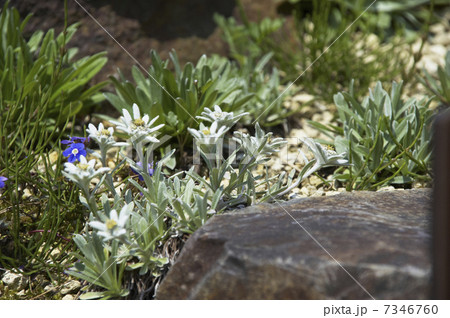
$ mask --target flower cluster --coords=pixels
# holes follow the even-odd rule
[[[249,113],[244,113],[236,115],[232,112],[224,112],[218,105],[214,105],[214,111],[206,109],[196,118],[211,122],[213,123],[208,127],[201,123],[200,124],[199,129],[188,128],[188,130],[195,140],[195,149],[199,151],[201,155],[205,160],[209,168],[212,168],[220,160],[222,149],[224,135],[239,119],[248,114]]]
[[[97,130],[97,128],[92,124],[88,124],[88,129],[85,131],[89,133],[89,137],[94,140],[99,144],[105,144],[103,143],[111,144],[115,143],[115,141],[113,137],[114,131],[115,130],[111,127],[110,126],[107,130],[102,123],[100,123]]]
[[[134,204],[130,203],[129,205],[124,205],[120,212],[120,216],[115,209],[111,210],[109,217],[104,220],[104,222],[96,221],[91,221],[89,224],[91,227],[98,230],[98,235],[103,237],[105,241],[106,240],[110,240],[116,238],[121,238],[125,236],[126,232],[125,226],[130,216],[130,212],[133,208]]]
[[[218,122],[213,122],[211,126],[209,127],[205,126],[202,122],[198,130],[196,129],[188,128],[188,131],[193,135],[195,139],[203,144],[207,144],[209,145],[217,143],[218,140],[224,136],[226,132],[229,128],[226,126],[220,126],[219,128]]]
[[[86,196],[89,192],[89,185],[92,179],[101,174],[111,169],[104,167],[97,170],[95,168],[95,158],[87,162],[86,157],[80,154],[79,159],[79,163],[75,164],[68,162],[64,164],[65,168],[62,172],[65,177],[78,184],[83,191]]]
[[[216,122],[219,127],[225,126],[230,128],[240,120],[244,116],[249,114],[248,111],[235,116],[233,112],[225,112],[221,110],[220,106],[214,105],[214,110],[206,109],[202,112],[201,116],[196,117],[205,121],[212,122]]]
[[[272,133],[265,133],[260,127],[258,123],[255,126],[255,136],[251,136],[248,134],[236,131],[233,138],[238,144],[240,144],[244,152],[248,157],[246,158],[253,158],[256,163],[262,163],[268,160],[270,155],[278,151],[279,148],[287,142],[280,138],[272,138]]]
[[[138,106],[133,104],[133,118],[126,109],[116,127],[130,135],[129,143],[119,143],[114,140],[114,128],[89,124],[87,131],[89,137],[99,145],[103,167],[96,169],[94,160],[86,160],[85,138],[75,137],[62,142],[71,146],[64,153],[70,159],[65,164],[64,175],[81,188],[80,202],[90,210],[89,223],[85,233],[75,235],[74,240],[81,252],[79,256],[80,262],[67,271],[72,275],[103,287],[107,291],[96,293],[98,297],[110,296],[116,297],[128,294],[121,282],[125,269],[139,269],[139,274],[160,275],[169,260],[159,254],[159,249],[168,237],[192,233],[204,224],[212,214],[241,205],[249,205],[273,199],[288,192],[305,178],[322,167],[330,165],[347,165],[344,154],[338,154],[309,139],[303,140],[315,157],[315,162],[307,163],[296,182],[292,184],[294,174],[290,175],[286,184],[284,176],[270,178],[252,173],[285,143],[281,138],[274,138],[271,133],[265,133],[257,123],[254,136],[236,131],[233,138],[239,146],[226,158],[222,157],[222,141],[226,133],[244,114],[235,115],[231,112],[223,112],[217,104],[213,110],[206,110],[198,117],[211,125],[200,124],[198,129],[187,128],[196,143],[196,147],[208,166],[209,175],[201,176],[193,169],[168,176],[162,169],[172,160],[173,150],[165,153],[157,162],[149,157],[157,140],[154,133],[164,125],[152,126],[158,117],[151,120],[148,115],[141,116]],[[125,190],[118,191],[111,171],[106,166],[106,153],[111,147],[130,145],[137,154],[137,161],[121,153],[125,158],[120,164],[127,162],[140,181],[135,178],[126,178]],[[92,191],[91,183],[96,176],[100,178]],[[100,197],[101,205],[97,201],[98,195],[97,191],[104,191]],[[0,176],[0,186],[7,179]],[[236,159],[242,152],[245,156]]]
[[[159,117],[158,115],[149,122],[149,116],[146,114],[141,118],[140,110],[137,104],[133,104],[132,108],[133,110],[133,119],[127,109],[123,109],[123,116],[120,117],[121,122],[116,122],[117,128],[125,132],[136,142],[141,141],[146,143],[150,142],[153,143],[157,143],[160,141],[152,135],[155,132],[164,126],[164,124],[159,125],[155,127],[151,127]]]
[[[110,148],[115,147],[127,146],[129,144],[125,142],[116,142],[113,136],[114,134],[114,129],[110,126],[107,130],[101,122],[97,128],[93,124],[89,124],[86,130],[89,134],[89,138],[93,139],[99,146],[100,150],[100,156],[96,153],[93,154],[98,157],[99,157],[104,167],[108,166],[107,165],[106,158],[107,153]]]

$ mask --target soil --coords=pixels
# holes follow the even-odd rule
[[[222,55],[228,55],[228,47],[221,37],[220,31],[213,20],[214,13],[218,13],[227,17],[233,16],[239,20],[239,11],[234,1],[204,0],[133,0],[131,6],[128,1],[118,0],[68,0],[68,25],[80,21],[79,31],[75,35],[70,44],[79,48],[78,57],[90,55],[103,51],[107,52],[108,62],[102,70],[93,81],[103,81],[109,76],[115,74],[118,67],[128,76],[132,66],[137,63],[123,50],[125,49],[141,64],[147,68],[151,63],[149,51],[155,49],[163,59],[167,58],[170,51],[175,49],[182,65],[187,62],[196,62],[202,54],[210,55],[214,53]],[[64,27],[64,1],[60,0],[11,0],[9,5],[17,8],[22,18],[30,13],[34,13],[25,30],[25,35],[31,35],[36,29],[46,30],[53,28],[59,33]],[[256,1],[242,0],[245,11],[250,20],[276,16],[276,2],[272,0],[262,0]],[[102,28],[106,29],[117,41],[120,45],[115,42]],[[0,0],[2,7],[6,0]]]

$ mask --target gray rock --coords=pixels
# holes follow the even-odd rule
[[[77,293],[81,287],[81,283],[79,281],[75,280],[71,280],[65,283],[64,283],[60,291],[61,294],[63,295]]]
[[[19,291],[25,288],[26,288],[28,281],[26,277],[22,274],[18,273],[14,273],[10,271],[6,271],[2,278],[3,283],[7,286],[12,290]]]
[[[282,204],[264,204],[213,217],[187,241],[178,260],[170,270],[157,292],[157,299],[372,299],[425,299],[429,297],[431,269],[430,248],[431,191],[426,189],[400,191],[344,193],[329,197],[308,198],[290,201]]]

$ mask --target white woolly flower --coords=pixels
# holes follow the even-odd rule
[[[201,116],[197,116],[196,118],[204,120],[210,122],[217,122],[219,127],[220,126],[228,126],[228,130],[232,126],[242,117],[248,114],[247,112],[238,115],[234,115],[234,113],[232,112],[225,112],[221,110],[220,106],[216,105],[214,107],[214,111],[208,108],[205,108],[203,112],[202,111]]]
[[[96,162],[94,158],[88,162],[84,156],[80,156],[80,162],[77,164],[67,162],[63,165],[65,166],[64,173],[68,178],[74,181],[89,179],[89,180],[111,169],[107,168],[101,168],[96,171],[94,167]]]
[[[94,140],[98,143],[104,143],[110,141],[114,141],[113,134],[114,134],[114,130],[111,126],[107,129],[105,129],[104,124],[100,123],[97,130],[97,128],[92,124],[88,124],[88,129],[85,130],[89,133],[89,137]]]
[[[155,127],[151,128],[151,125],[157,120],[159,116],[157,116],[149,122],[149,117],[146,113],[141,119],[140,111],[137,104],[133,104],[133,119],[127,110],[123,108],[123,116],[120,117],[121,122],[117,122],[117,128],[125,132],[132,137],[143,141],[156,143],[160,140],[150,135],[165,125],[163,124],[159,125]]]
[[[79,185],[84,191],[89,192],[89,184],[92,179],[97,176],[111,169],[105,167],[95,170],[94,166],[96,161],[93,159],[88,162],[87,161],[85,156],[80,156],[80,162],[77,164],[67,162],[64,164],[65,168],[63,172],[62,170],[63,175]]]
[[[126,231],[125,227],[130,215],[133,208],[133,203],[123,206],[121,210],[119,216],[115,209],[111,210],[109,218],[106,218],[104,222],[96,221],[91,221],[89,224],[91,227],[98,230],[98,235],[104,237],[104,240],[108,240],[121,237],[125,235],[127,231]]]
[[[217,143],[218,140],[222,138],[227,130],[227,127],[223,126],[222,125],[219,129],[218,127],[218,123],[214,121],[210,127],[206,127],[202,122],[198,130],[190,128],[188,128],[188,130],[194,137],[194,138],[202,144],[213,144]]]
[[[102,164],[106,165],[106,152],[112,147],[117,147],[126,146],[129,144],[125,142],[116,142],[113,136],[114,132],[114,128],[110,127],[106,130],[102,123],[100,123],[97,129],[93,124],[89,124],[88,129],[85,130],[89,133],[89,138],[93,139],[99,146],[101,151],[101,155],[93,153],[102,160]]]
[[[313,154],[315,159],[316,159],[315,166],[321,167],[334,166],[345,166],[349,165],[348,159],[344,159],[346,153],[337,154],[335,151],[324,147],[319,143],[315,142],[312,138],[305,138],[301,140],[307,146]]]
[[[272,133],[266,133],[261,129],[258,123],[255,126],[255,136],[251,136],[248,134],[237,131],[235,131],[233,139],[240,145],[241,145],[244,152],[249,158],[255,158],[255,162],[260,163],[267,161],[272,154],[279,151],[280,147],[287,143],[281,138],[272,138]]]

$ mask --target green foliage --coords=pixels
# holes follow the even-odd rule
[[[346,9],[351,13],[352,17],[357,18],[368,7],[367,13],[361,16],[366,25],[376,30],[374,31],[383,38],[391,36],[400,33],[405,35],[410,41],[417,37],[417,31],[419,31],[429,22],[430,14],[430,9],[440,6],[450,5],[448,0],[378,0],[369,8],[368,8],[373,1],[367,0],[359,0],[355,1],[343,0],[338,0],[343,6]]]
[[[258,59],[266,53],[268,49],[274,47],[271,35],[280,29],[284,23],[284,19],[277,19],[263,18],[259,23],[247,21],[248,20],[239,1],[238,2],[243,23],[244,24],[238,25],[234,17],[226,18],[218,14],[214,14],[214,20],[222,30],[224,39],[229,45],[232,58],[238,61],[239,65],[243,66],[248,64],[248,62]]]
[[[67,164],[64,174],[83,190],[79,200],[91,211],[89,224],[93,231],[86,227],[84,233],[74,239],[81,252],[73,255],[79,259],[68,273],[103,289],[99,292],[88,292],[81,298],[108,298],[125,297],[128,293],[122,281],[125,270],[138,271],[138,275],[146,275],[155,284],[168,265],[170,255],[165,247],[169,238],[182,237],[185,233],[190,234],[200,228],[213,215],[227,209],[273,200],[289,192],[305,178],[325,166],[348,165],[342,154],[329,153],[311,139],[306,141],[315,158],[307,163],[294,184],[295,169],[287,178],[285,174],[271,177],[253,173],[259,165],[267,163],[272,155],[286,143],[282,138],[273,138],[272,133],[265,133],[256,123],[254,136],[234,131],[235,150],[226,158],[221,157],[224,135],[246,114],[235,115],[231,112],[223,112],[218,105],[213,111],[206,109],[197,118],[211,123],[210,128],[201,123],[199,129],[187,128],[194,139],[198,157],[194,164],[200,164],[200,155],[206,164],[207,172],[201,176],[193,167],[188,171],[183,171],[170,175],[166,169],[174,151],[168,153],[158,161],[149,163],[157,140],[150,138],[139,138],[148,123],[147,113],[142,116],[146,119],[138,130],[117,122],[117,128],[127,132],[129,143],[138,154],[139,162],[125,156],[129,165],[139,176],[140,181],[126,178],[126,191],[117,191],[112,181],[112,173],[105,165],[106,161],[102,159],[103,167],[94,170],[95,160],[90,165],[83,156],[78,165]],[[101,208],[97,206],[95,194],[101,188],[106,189],[101,198]],[[98,131],[90,128],[90,136],[101,147],[105,142],[94,136]],[[94,189],[90,190],[90,183],[96,176],[100,179]],[[150,137],[160,128],[146,130]],[[130,118],[121,117],[121,122],[130,123]],[[140,120],[136,105],[135,120]],[[86,176],[82,179],[76,176],[82,173]],[[242,152],[242,157],[237,159]]]
[[[64,264],[68,259],[67,251],[72,247],[69,241],[71,233],[78,231],[83,222],[83,215],[81,207],[78,201],[78,189],[63,181],[62,172],[62,155],[55,160],[47,153],[48,149],[42,146],[42,141],[50,136],[47,130],[35,130],[31,133],[19,124],[18,130],[26,140],[36,132],[41,134],[36,149],[22,149],[14,148],[14,152],[10,152],[1,141],[6,139],[0,127],[0,156],[2,164],[7,163],[1,174],[9,178],[1,196],[0,207],[5,226],[0,229],[0,236],[5,248],[0,249],[0,262],[2,267],[6,268],[23,266],[26,273],[43,270],[61,274],[64,269]],[[62,151],[59,147],[55,151]]]
[[[0,43],[0,100],[2,113],[5,108],[13,108],[8,119],[12,127],[19,120],[19,116],[26,110],[29,115],[41,108],[45,109],[43,121],[58,126],[77,113],[84,107],[90,106],[100,101],[102,97],[98,92],[107,82],[100,83],[88,89],[86,84],[98,73],[107,60],[104,53],[99,53],[91,57],[87,56],[76,61],[72,60],[78,49],[74,48],[67,49],[66,46],[76,31],[77,23],[66,28],[57,37],[51,28],[45,35],[43,31],[36,31],[27,42],[22,33],[31,15],[21,21],[18,11],[14,8],[10,9],[7,2],[1,12],[0,23],[1,32]]]
[[[72,232],[77,231],[83,218],[78,201],[78,189],[64,182],[61,172],[62,168],[62,155],[51,154],[52,149],[61,153],[59,145],[53,146],[53,141],[61,137],[71,116],[76,115],[84,106],[88,106],[102,98],[98,93],[104,82],[87,89],[87,82],[99,71],[106,61],[103,53],[73,61],[76,48],[66,49],[66,45],[76,30],[76,24],[66,28],[56,38],[53,29],[46,32],[36,31],[27,41],[22,33],[27,22],[31,16],[21,20],[17,10],[8,6],[8,1],[2,9],[0,20],[1,33],[0,42],[0,175],[9,178],[1,196],[0,207],[2,211],[2,218],[7,226],[0,235],[7,248],[0,249],[0,263],[4,268],[24,266],[24,272],[42,270],[60,273],[64,270],[63,263],[68,259],[66,251],[72,246],[66,240]],[[62,253],[54,253],[57,249]]]
[[[313,10],[310,17],[302,20],[298,16],[297,33],[302,50],[298,56],[299,72],[305,72],[299,81],[306,89],[327,100],[331,99],[334,93],[347,87],[354,74],[358,74],[354,84],[356,91],[365,91],[376,77],[384,81],[399,75],[400,70],[399,66],[404,66],[405,62],[392,52],[393,48],[384,53],[380,48],[377,37],[373,35],[369,38],[368,33],[358,33],[354,32],[360,23],[358,20],[352,29],[345,30],[353,21],[345,15],[338,16],[343,11],[333,10],[331,3],[326,0],[321,0],[313,2]],[[329,27],[329,19],[333,20],[334,27]],[[388,71],[389,65],[396,66]]]
[[[118,262],[118,257],[122,256],[119,250],[119,244],[116,240],[107,246],[95,232],[91,234],[85,234],[85,236],[77,235],[73,238],[75,242],[83,255],[75,254],[80,261],[75,264],[74,268],[67,271],[71,275],[77,277],[104,288],[107,290],[100,292],[91,292],[83,294],[82,299],[93,299],[98,298],[107,299],[115,297],[124,297],[130,292],[122,288],[121,284],[126,264],[125,262]]]
[[[424,71],[425,77],[421,77],[420,80],[426,87],[429,91],[438,97],[441,102],[445,105],[450,106],[450,51],[448,51],[446,55],[445,62],[445,67],[439,66],[437,74],[439,79],[436,79],[425,70]]]
[[[149,114],[151,118],[159,116],[155,124],[164,124],[162,134],[173,137],[177,139],[177,145],[181,150],[192,138],[187,132],[188,127],[197,128],[201,120],[195,118],[206,109],[212,109],[215,104],[227,111],[249,112],[249,116],[246,117],[245,124],[251,124],[255,119],[263,125],[270,126],[279,124],[291,113],[283,107],[283,97],[279,98],[279,90],[280,78],[278,70],[274,68],[270,74],[264,71],[268,62],[271,58],[271,54],[264,55],[258,62],[249,62],[240,69],[236,64],[218,56],[213,56],[209,58],[202,56],[196,64],[188,63],[182,68],[174,51],[170,53],[170,60],[162,61],[156,52],[151,51],[152,63],[147,78],[137,67],[133,68],[132,73],[135,84],[126,80],[123,74],[119,73],[120,79],[110,78],[116,90],[116,94],[108,93],[103,94],[118,111],[125,109],[131,112],[131,104],[136,103],[142,112]],[[168,68],[171,61],[174,71]]]
[[[330,125],[326,127],[318,123],[311,123],[317,128],[327,133],[331,132],[338,135],[333,141],[337,152],[346,152],[352,165],[348,168],[339,168],[335,173],[336,179],[346,184],[347,189],[374,189],[389,184],[411,184],[414,180],[429,181],[431,176],[430,166],[431,156],[430,142],[431,138],[431,124],[433,112],[428,107],[431,99],[418,101],[412,98],[404,102],[401,98],[402,83],[398,84],[393,82],[390,95],[383,89],[381,83],[377,82],[375,89],[362,102],[358,102],[351,86],[349,93],[345,92],[336,94],[334,98],[338,111],[338,120],[343,127]]]
[[[249,58],[246,63],[241,65],[236,76],[240,77],[244,79],[244,91],[250,94],[254,94],[254,97],[242,109],[250,114],[244,118],[243,123],[247,125],[253,125],[256,121],[262,126],[268,127],[277,125],[283,123],[286,118],[298,111],[298,109],[294,109],[290,110],[283,106],[283,102],[287,96],[291,95],[293,92],[283,92],[280,87],[281,81],[280,71],[273,66],[271,72],[267,71],[268,66],[273,55],[272,53],[269,53],[254,61]]]
[[[246,63],[260,59],[263,55],[268,53],[273,54],[272,63],[281,69],[284,82],[292,81],[325,100],[331,100],[334,93],[339,90],[345,89],[353,78],[358,74],[354,84],[356,91],[365,91],[376,78],[385,81],[390,80],[405,71],[410,54],[403,51],[401,56],[395,49],[406,42],[402,39],[394,38],[388,43],[382,44],[383,38],[373,34],[378,29],[364,20],[356,20],[351,14],[347,14],[348,8],[339,2],[335,3],[327,0],[318,1],[292,1],[286,13],[294,16],[294,26],[281,32],[275,32],[279,27],[279,20],[275,19],[270,22],[266,19],[258,23],[248,22],[245,13],[241,11],[243,25],[238,25],[233,18],[216,17],[216,21],[222,29],[225,39],[230,47],[232,57],[238,60],[243,68]],[[252,29],[267,29],[271,32],[256,32]],[[249,50],[254,46],[260,49]],[[369,11],[364,15],[371,15]],[[248,53],[249,57],[245,58]]]

